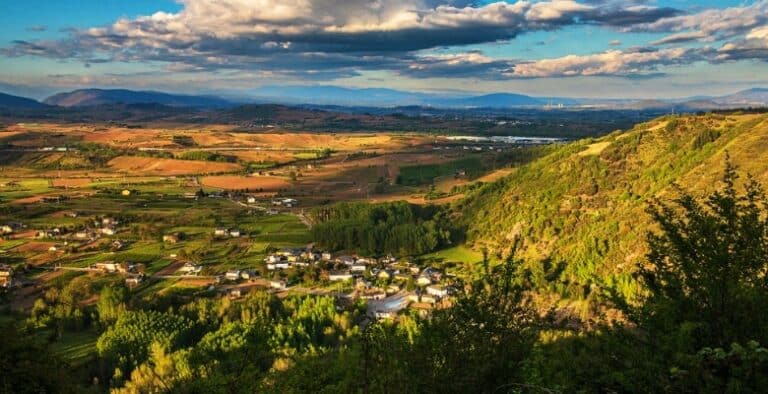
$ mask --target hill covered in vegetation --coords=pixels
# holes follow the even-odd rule
[[[701,196],[716,189],[727,153],[741,173],[753,174],[764,185],[768,179],[768,162],[763,160],[768,140],[768,116],[751,114],[710,114],[697,116],[670,116],[639,124],[627,131],[618,131],[598,139],[588,139],[558,147],[549,154],[517,169],[505,179],[476,189],[458,206],[468,230],[468,243],[479,250],[487,248],[491,255],[503,256],[514,239],[523,240],[519,253],[524,259],[539,290],[573,301],[580,300],[583,312],[598,304],[607,289],[614,289],[627,296],[636,296],[637,288],[631,273],[647,252],[646,234],[651,227],[651,219],[646,210],[650,201],[671,196],[676,184]]]

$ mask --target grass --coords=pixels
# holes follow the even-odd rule
[[[434,260],[449,263],[447,262],[460,263],[476,263],[481,262],[483,258],[482,253],[473,250],[463,245],[445,249],[429,254],[422,256],[423,259],[428,260]]]
[[[96,345],[99,335],[96,331],[92,330],[77,332],[65,332],[62,337],[51,345],[51,350],[54,354],[75,365],[87,362],[92,357],[96,354]]]
[[[398,183],[407,186],[417,186],[432,183],[437,178],[454,174],[459,171],[463,170],[470,179],[481,175],[485,168],[481,157],[467,157],[446,163],[405,166],[400,168],[400,174],[398,178]]]

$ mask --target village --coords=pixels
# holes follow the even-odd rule
[[[376,257],[360,256],[350,253],[335,253],[317,248],[311,243],[302,246],[267,249],[263,260],[255,264],[228,262],[224,268],[218,264],[204,263],[177,251],[179,246],[192,239],[201,237],[178,231],[166,231],[156,242],[171,251],[158,262],[134,262],[112,257],[136,243],[136,234],[131,234],[129,219],[116,216],[91,216],[75,211],[65,211],[61,216],[81,220],[84,224],[75,228],[62,226],[33,229],[24,224],[15,222],[0,226],[0,231],[6,239],[27,239],[47,245],[47,263],[27,266],[34,271],[75,271],[96,275],[121,275],[127,288],[138,291],[159,281],[193,280],[206,291],[235,300],[242,298],[249,292],[258,290],[274,292],[280,296],[301,294],[334,296],[341,306],[364,300],[367,305],[367,313],[370,319],[396,319],[401,311],[411,310],[423,317],[428,317],[433,309],[449,307],[459,282],[456,278],[432,266],[415,263],[408,259],[391,256]],[[300,211],[284,211],[299,206],[299,200],[291,198],[258,199],[249,195],[235,197],[226,195],[205,195],[210,198],[227,197],[239,205],[257,209],[257,214],[269,216],[289,213],[301,217]],[[210,248],[225,242],[235,242],[241,245],[254,242],[249,233],[236,227],[219,226],[210,229],[205,241]],[[37,285],[34,279],[21,270],[15,270],[9,265],[1,265],[0,270],[0,290],[13,291],[17,288]],[[86,265],[66,257],[86,252],[103,257]],[[162,263],[161,268],[147,269]]]

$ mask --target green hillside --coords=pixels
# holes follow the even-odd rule
[[[643,261],[646,252],[645,239],[651,221],[645,210],[650,199],[671,193],[675,183],[699,195],[714,190],[722,173],[726,150],[741,173],[750,173],[764,184],[768,183],[768,156],[765,151],[768,141],[768,115],[720,115],[710,114],[700,116],[667,117],[640,124],[628,131],[618,131],[598,139],[584,140],[562,146],[550,154],[521,167],[504,179],[473,191],[459,206],[467,228],[469,245],[478,250],[487,247],[491,254],[505,255],[513,239],[518,238],[524,243],[518,252],[526,261],[535,285],[549,293],[573,300],[598,301],[600,288],[613,287],[630,296],[636,291],[630,272],[637,262]]]

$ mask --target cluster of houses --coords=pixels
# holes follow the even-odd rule
[[[219,227],[214,229],[214,237],[219,238],[238,238],[242,236],[241,230],[237,229],[232,229],[223,227]]]
[[[106,261],[93,264],[90,268],[94,270],[98,270],[107,273],[121,273],[125,274],[132,273],[137,273],[142,271],[142,264],[133,264],[125,262],[120,262]]]
[[[72,231],[65,228],[57,227],[50,229],[37,230],[36,237],[42,239],[54,239],[69,238],[82,241],[92,241],[97,239],[104,235],[109,236],[113,236],[117,234],[119,221],[117,219],[108,217],[94,220],[92,226]],[[77,213],[71,213],[72,217],[76,217]]]
[[[441,271],[431,267],[422,268],[405,261],[400,261],[390,256],[378,259],[345,255],[333,257],[331,253],[306,249],[284,249],[267,256],[265,260],[267,271],[278,271],[293,268],[301,268],[320,264],[326,267],[332,266],[336,269],[322,271],[322,278],[332,282],[347,281],[354,281],[354,291],[347,297],[377,301],[386,299],[394,294],[404,292],[406,299],[415,305],[429,308],[449,299],[455,289],[445,284],[445,276]],[[278,278],[270,281],[270,287],[277,290],[283,290],[287,288],[286,280]]]
[[[93,264],[90,269],[106,272],[104,273],[116,273],[126,275],[125,283],[127,287],[132,288],[141,284],[145,278],[143,264],[133,264],[125,262],[120,263],[109,261]]]
[[[282,198],[278,199],[274,199],[271,201],[271,205],[276,206],[288,208],[292,208],[298,205],[299,201],[295,199],[291,198]]]

